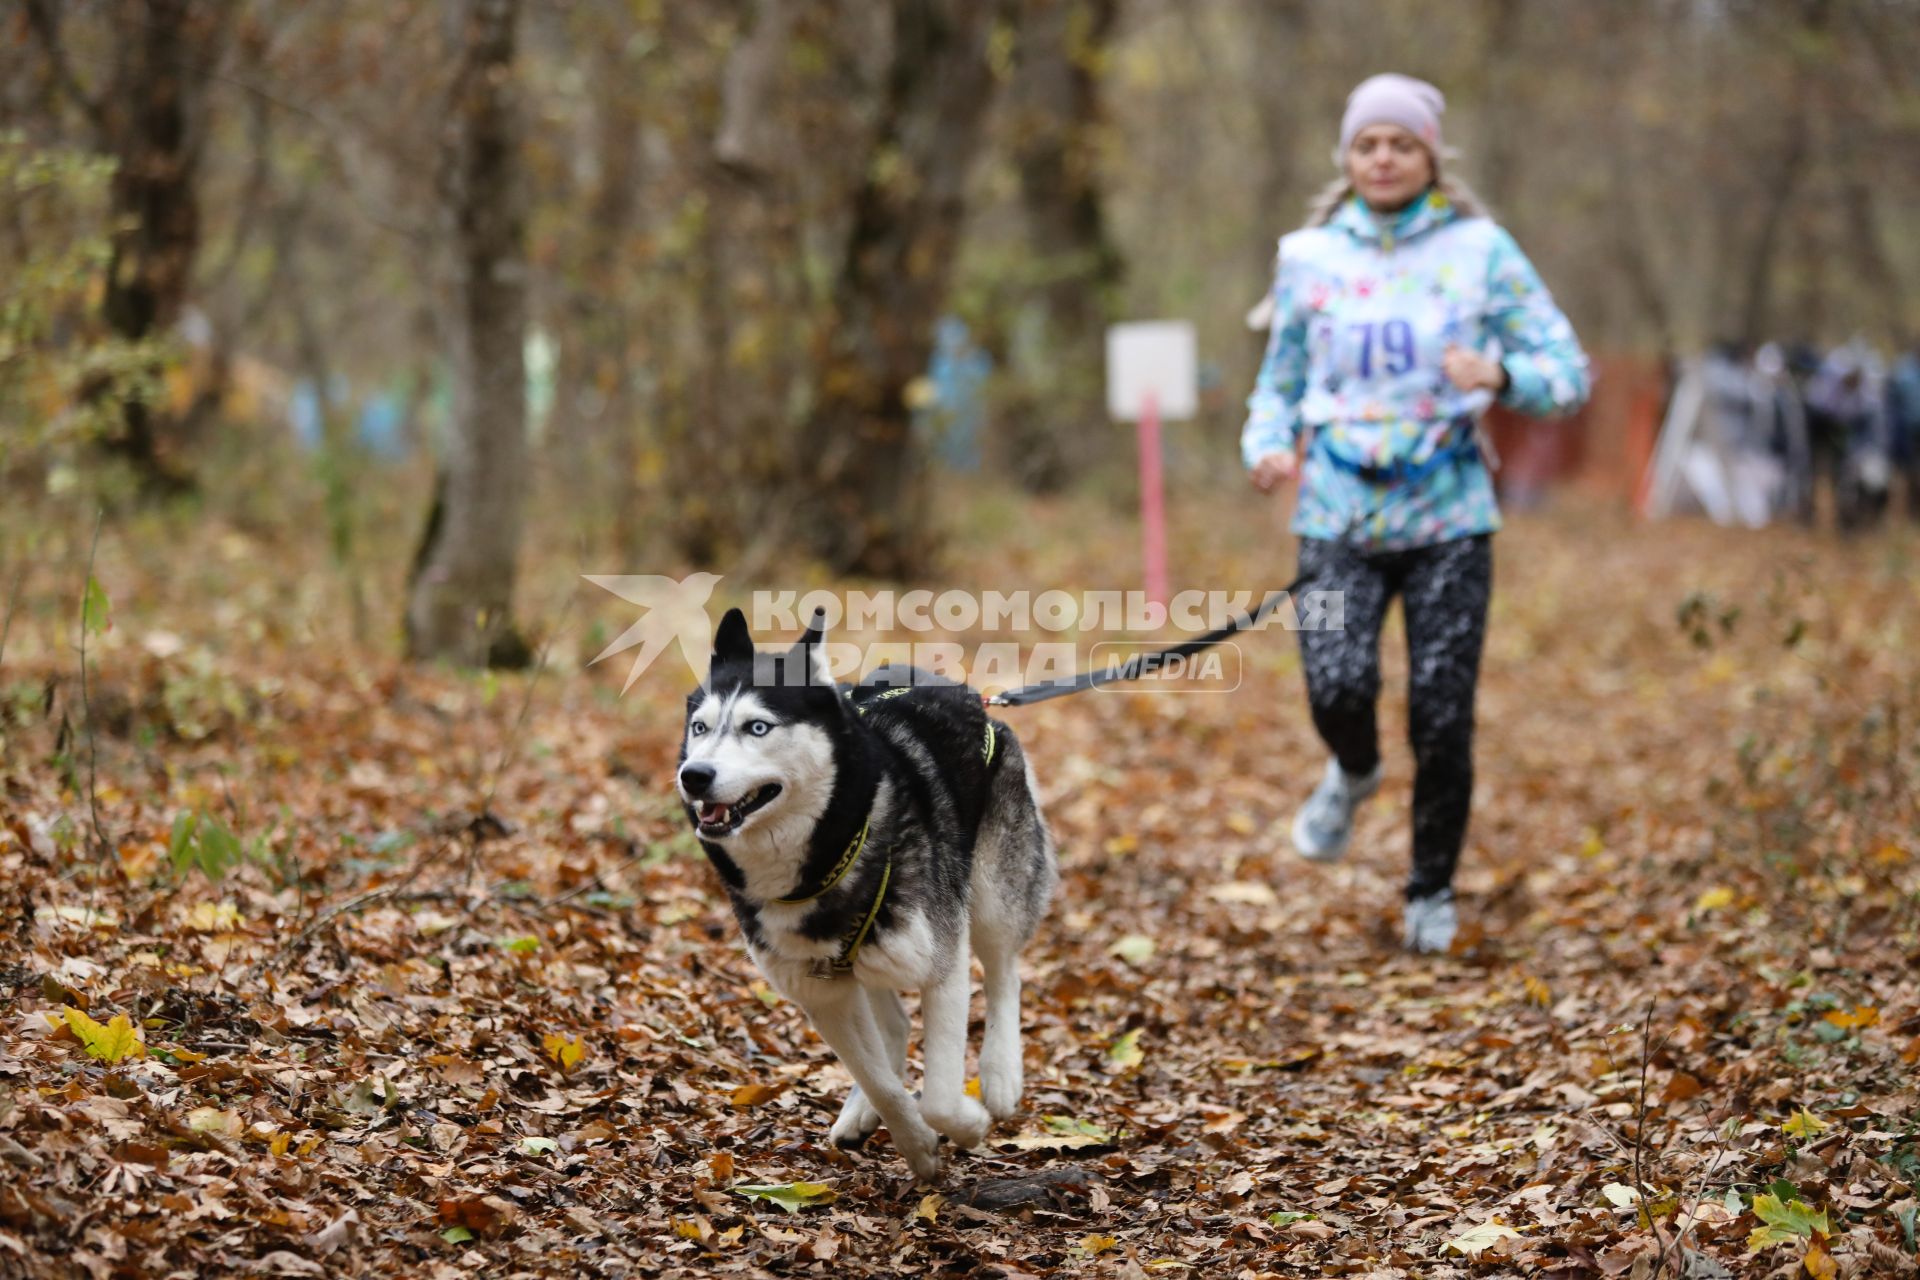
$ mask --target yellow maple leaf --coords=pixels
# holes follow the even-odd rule
[[[144,1057],[147,1049],[137,1030],[124,1013],[117,1015],[105,1025],[101,1024],[79,1009],[63,1006],[64,1021],[82,1043],[87,1055],[111,1064],[117,1063],[130,1056]]]
[[[1731,905],[1734,901],[1733,890],[1723,887],[1716,887],[1703,892],[1695,902],[1695,912],[1707,912]]]
[[[1829,1127],[1828,1122],[1822,1120],[1802,1107],[1797,1110],[1791,1118],[1781,1126],[1783,1132],[1793,1137],[1805,1140],[1810,1138]]]
[[[1823,1020],[1837,1027],[1849,1029],[1867,1027],[1877,1024],[1879,1017],[1878,1007],[1863,1005],[1857,1005],[1849,1013],[1837,1010],[1826,1012]]]
[[[244,924],[244,918],[232,902],[215,903],[201,902],[194,907],[189,916],[187,924],[191,930],[204,933],[228,932],[241,928]]]
[[[775,1204],[791,1215],[811,1206],[832,1204],[837,1198],[837,1194],[829,1183],[798,1182],[787,1184],[769,1184],[739,1185],[730,1189],[733,1194],[752,1200],[764,1200]]]
[[[1123,1073],[1138,1067],[1144,1059],[1144,1053],[1139,1044],[1140,1028],[1134,1028],[1122,1034],[1110,1045],[1105,1054],[1105,1063],[1110,1073]]]
[[[936,1222],[939,1208],[945,1203],[945,1196],[936,1193],[924,1196],[915,1212],[914,1216],[931,1224]]]
[[[1089,1234],[1080,1240],[1080,1247],[1089,1255],[1097,1255],[1118,1248],[1118,1241],[1114,1236],[1099,1234]]]
[[[238,1138],[245,1128],[243,1122],[237,1111],[209,1106],[204,1106],[190,1111],[186,1117],[188,1126],[193,1131],[218,1134]]]
[[[790,1087],[792,1081],[786,1081],[774,1084],[755,1083],[742,1086],[733,1090],[730,1095],[730,1102],[733,1107],[744,1109],[759,1105],[778,1097]]]
[[[1523,982],[1527,1003],[1542,1008],[1550,1008],[1553,1003],[1550,989],[1544,981],[1532,975],[1526,975]]]
[[[568,1072],[581,1061],[585,1053],[585,1045],[582,1039],[578,1037],[569,1038],[558,1033],[549,1033],[543,1036],[542,1044],[545,1051],[552,1060],[561,1067],[563,1073]]]

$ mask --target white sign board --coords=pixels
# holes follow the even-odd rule
[[[1118,324],[1108,327],[1106,339],[1106,375],[1107,405],[1110,418],[1121,421],[1137,421],[1150,394],[1162,420],[1193,419],[1198,409],[1197,347],[1194,327],[1187,321],[1153,321]]]

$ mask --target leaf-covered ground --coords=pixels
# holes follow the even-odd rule
[[[1319,768],[1290,636],[1256,637],[1234,696],[1088,695],[1009,714],[1035,762],[1064,857],[1062,893],[1027,958],[1027,1114],[917,1188],[883,1137],[850,1155],[824,1141],[847,1075],[745,960],[723,900],[667,796],[685,682],[671,658],[618,698],[623,672],[581,666],[627,619],[573,575],[607,565],[540,564],[522,579],[528,621],[555,639],[539,678],[408,668],[348,643],[347,594],[309,538],[216,527],[106,528],[95,571],[109,611],[78,679],[86,530],[41,539],[4,652],[0,1106],[0,1272],[41,1276],[434,1275],[1912,1275],[1920,1136],[1920,865],[1920,604],[1910,530],[1843,545],[1824,535],[1639,525],[1581,508],[1515,521],[1497,543],[1498,587],[1480,711],[1479,793],[1461,881],[1466,933],[1451,957],[1413,960],[1394,949],[1409,792],[1397,623],[1387,646],[1388,781],[1342,866],[1308,867],[1284,849],[1285,822]],[[1130,526],[1090,503],[1010,512],[982,502],[947,587],[1125,587]],[[1287,579],[1290,557],[1259,506],[1235,498],[1178,531],[1178,576],[1194,585],[1263,588]]]

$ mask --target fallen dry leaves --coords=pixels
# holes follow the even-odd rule
[[[825,1140],[848,1076],[744,959],[723,899],[666,796],[683,684],[651,673],[621,702],[615,674],[577,670],[594,638],[564,636],[540,681],[402,668],[341,643],[325,576],[272,573],[298,552],[226,530],[189,556],[104,538],[98,575],[113,603],[92,676],[103,848],[94,844],[69,604],[49,574],[15,626],[0,687],[6,1035],[0,1059],[0,1271],[50,1276],[277,1275],[1605,1275],[1912,1274],[1920,1011],[1915,722],[1920,630],[1911,532],[1843,547],[1805,534],[1638,526],[1577,508],[1504,533],[1480,724],[1478,807],[1461,881],[1467,935],[1452,957],[1415,961],[1393,949],[1409,790],[1396,628],[1388,633],[1388,782],[1343,865],[1314,869],[1284,850],[1285,820],[1318,771],[1288,636],[1254,637],[1236,697],[1091,695],[1014,713],[1062,842],[1063,893],[1028,958],[1026,1114],[921,1189],[882,1141],[849,1155]],[[1118,586],[1092,558],[1131,535],[1096,510],[1061,504],[958,553],[954,586]],[[1289,562],[1260,548],[1250,522],[1194,524],[1176,543],[1234,588],[1284,582]],[[528,578],[555,599],[576,580],[559,569]]]

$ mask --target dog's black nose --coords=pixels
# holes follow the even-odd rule
[[[681,768],[679,776],[682,788],[689,796],[698,797],[705,795],[715,779],[716,771],[712,765],[697,762],[686,764]]]

